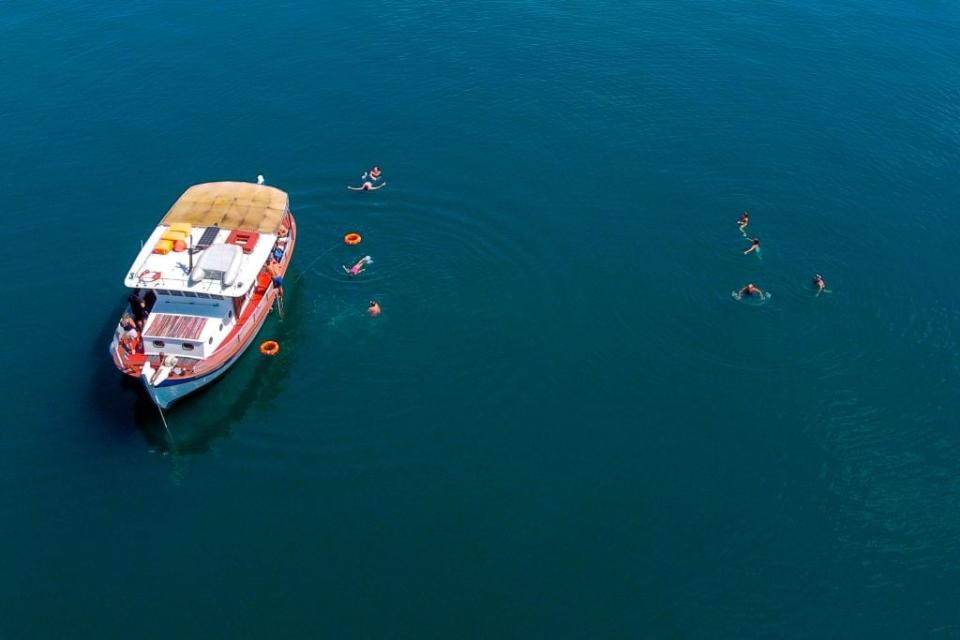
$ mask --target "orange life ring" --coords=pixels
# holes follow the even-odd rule
[[[276,341],[272,340],[264,341],[260,346],[260,353],[264,355],[271,356],[276,355],[279,351],[279,345]]]
[[[351,232],[344,235],[344,240],[345,244],[350,245],[356,245],[360,243],[362,239],[361,235],[356,232]]]
[[[162,275],[162,272],[158,271],[145,270],[139,274],[139,281],[144,282],[153,282],[160,279]]]

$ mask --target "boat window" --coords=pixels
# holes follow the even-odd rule
[[[224,326],[222,322],[221,322],[219,326],[219,331],[222,331],[224,328]]]
[[[152,344],[156,348],[164,348],[166,344],[162,341],[158,340],[154,340]]]
[[[185,296],[190,297],[197,297],[197,294],[193,292],[188,291],[184,291],[186,292],[183,292]]]
[[[208,340],[208,344],[212,345],[213,341],[212,335]]]
[[[182,346],[183,350],[187,351],[191,351],[194,350],[194,344],[184,343]]]
[[[217,300],[222,300],[224,299],[223,296],[215,294],[210,294],[210,297]]]
[[[175,290],[171,290],[169,293],[175,296],[182,296],[183,294],[179,291]]]
[[[200,292],[198,292],[197,295],[198,297],[206,299],[209,299],[210,296],[208,294]]]

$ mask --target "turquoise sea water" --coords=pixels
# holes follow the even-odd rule
[[[468,3],[374,0],[366,3],[14,2],[0,3],[0,167],[9,274],[2,315],[3,427],[0,431],[0,638],[143,638],[244,637],[566,638],[960,638],[960,304],[956,295],[960,150],[960,12],[957,2],[528,1]],[[125,296],[122,277],[151,227],[187,185],[210,180],[256,178],[288,190],[301,233],[288,286],[286,319],[269,321],[261,335],[281,342],[280,356],[246,355],[222,382],[171,410],[173,454],[155,408],[113,370],[105,349]],[[388,188],[373,194],[345,190],[372,163],[383,166]],[[745,208],[764,252],[746,256],[735,222]],[[729,294],[750,281],[774,293],[764,305],[737,303]],[[368,252],[376,261],[359,279],[346,281],[339,266]],[[832,292],[815,299],[810,277],[821,272]],[[348,249],[339,238],[350,229],[364,234],[362,247]],[[376,321],[363,314],[372,296],[384,307]]]

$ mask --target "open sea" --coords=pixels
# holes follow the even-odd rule
[[[648,0],[273,2],[5,0],[0,4],[0,194],[8,276],[0,321],[0,638],[412,638],[960,638],[960,74],[960,2],[936,0]],[[106,348],[126,299],[123,276],[152,227],[188,185],[213,180],[255,180],[258,173],[290,195],[300,234],[286,286],[286,318],[270,317],[258,340],[277,339],[281,354],[267,359],[251,348],[222,381],[168,411],[169,437],[153,404],[114,369]],[[372,194],[346,190],[373,164],[381,165],[388,187]],[[762,252],[748,255],[735,221],[745,209]],[[772,295],[760,305],[730,294],[751,281]],[[375,263],[349,281],[340,268],[367,253]],[[365,238],[358,248],[343,245],[342,234],[356,230]],[[830,292],[815,297],[813,274],[822,273]],[[364,314],[371,297],[384,308],[376,320]]]

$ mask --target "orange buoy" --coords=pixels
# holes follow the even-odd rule
[[[174,240],[173,251],[176,252],[182,252],[187,250],[187,243],[183,240]]]
[[[264,355],[271,356],[276,355],[279,351],[279,345],[276,341],[272,340],[264,341],[260,346],[260,353]]]
[[[344,240],[345,244],[350,245],[356,245],[360,243],[362,239],[361,235],[356,232],[351,232],[344,235]]]

